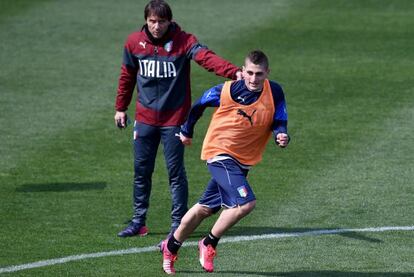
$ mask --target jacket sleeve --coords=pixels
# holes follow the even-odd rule
[[[131,49],[130,49],[128,41],[127,41],[124,48],[123,61],[119,78],[117,93],[115,104],[115,109],[118,111],[126,111],[131,101],[136,83],[136,79],[139,68],[139,65],[136,57],[132,55]]]
[[[194,61],[201,66],[210,72],[214,72],[216,75],[228,78],[235,80],[236,78],[236,72],[242,70],[233,64],[217,55],[209,49],[205,47],[201,47],[194,56]]]
[[[241,69],[233,64],[214,53],[213,51],[207,48],[207,46],[200,44],[195,36],[191,34],[185,34],[188,36],[185,38],[187,46],[187,57],[194,60],[198,64],[210,72],[214,72],[216,75],[224,77],[235,80],[237,71],[241,71]]]

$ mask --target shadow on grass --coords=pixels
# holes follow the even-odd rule
[[[215,273],[219,273],[221,277],[222,276],[230,275],[235,276],[251,275],[256,276],[267,276],[302,277],[399,277],[414,276],[414,272],[412,273],[386,272],[352,272],[330,271],[305,271],[283,272],[266,272],[244,271],[218,271]],[[190,273],[196,275],[205,275],[205,272],[197,271],[184,271],[177,271],[177,273]]]
[[[337,228],[286,228],[264,227],[239,226],[235,226],[228,231],[225,235],[225,237],[244,236],[264,235],[275,234],[286,234],[299,233],[316,232],[322,230],[333,230]],[[371,243],[381,243],[384,241],[374,238],[372,238],[364,234],[356,232],[349,231],[349,232],[331,234],[336,236],[340,236],[353,239],[365,241]],[[189,237],[189,239],[199,239],[207,235],[211,230],[203,228],[199,228],[194,231]],[[167,236],[169,232],[151,232],[151,230],[147,236],[155,235],[153,236],[163,235]],[[130,221],[131,220],[124,221],[125,228]],[[330,234],[319,234],[318,236],[326,235],[330,235]]]
[[[17,192],[21,192],[25,193],[30,192],[62,192],[75,191],[98,190],[102,190],[106,188],[106,182],[92,182],[76,183],[72,183],[66,182],[68,183],[59,183],[37,184],[24,184],[16,189]]]
[[[169,229],[165,229],[164,231],[153,231],[151,228],[151,226],[146,226],[150,229],[147,235],[145,235],[150,237],[153,236],[163,236],[167,237],[169,235],[170,231]],[[200,238],[208,234],[207,229],[205,232],[204,230],[200,228],[200,229],[193,232],[189,237],[190,238]],[[122,229],[125,228],[132,222],[131,219],[127,219],[121,223],[125,226],[122,227]]]
[[[285,228],[263,227],[253,227],[249,226],[245,227],[241,226],[235,226],[226,233],[226,236],[237,236],[262,235],[279,233],[283,234],[288,233],[300,233],[316,231],[321,230],[332,230],[336,228],[319,228],[321,229],[313,228],[314,229],[308,228]],[[342,233],[335,233],[335,235],[339,235],[345,237],[354,239],[361,240],[373,243],[382,243],[382,241],[378,239],[371,238],[366,235],[356,232],[346,232]]]

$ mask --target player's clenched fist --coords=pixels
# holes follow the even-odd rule
[[[180,139],[184,145],[191,145],[192,143],[192,138],[189,138],[185,136],[180,132]]]
[[[277,134],[276,138],[276,142],[281,148],[282,146],[282,148],[287,146],[289,142],[289,136],[285,133],[279,133],[280,134]]]

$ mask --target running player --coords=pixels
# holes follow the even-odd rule
[[[160,244],[160,248],[163,255],[163,270],[168,274],[175,274],[174,264],[179,249],[182,244],[204,219],[224,208],[208,235],[198,242],[200,262],[205,271],[210,272],[214,271],[214,259],[218,242],[225,232],[253,210],[256,203],[256,198],[246,178],[250,167],[260,162],[266,145],[273,132],[277,146],[283,147],[287,146],[290,140],[287,130],[287,115],[285,98],[282,88],[275,82],[268,80],[269,68],[268,60],[265,54],[258,49],[249,53],[245,59],[242,73],[244,79],[237,81],[229,81],[207,90],[200,99],[193,104],[188,119],[181,127],[180,139],[184,145],[190,145],[192,141],[194,126],[207,107],[218,107],[213,116],[204,141],[201,156],[202,160],[206,160],[208,168],[212,177],[198,203],[193,206],[184,216],[177,230]]]

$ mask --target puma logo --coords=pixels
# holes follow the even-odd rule
[[[142,41],[138,43],[145,49],[146,47],[146,43],[148,42],[144,42]]]
[[[255,109],[250,116],[244,111],[240,109],[238,109],[237,114],[247,118],[249,121],[252,127],[253,125],[252,116],[253,118],[253,116],[256,111]]]

